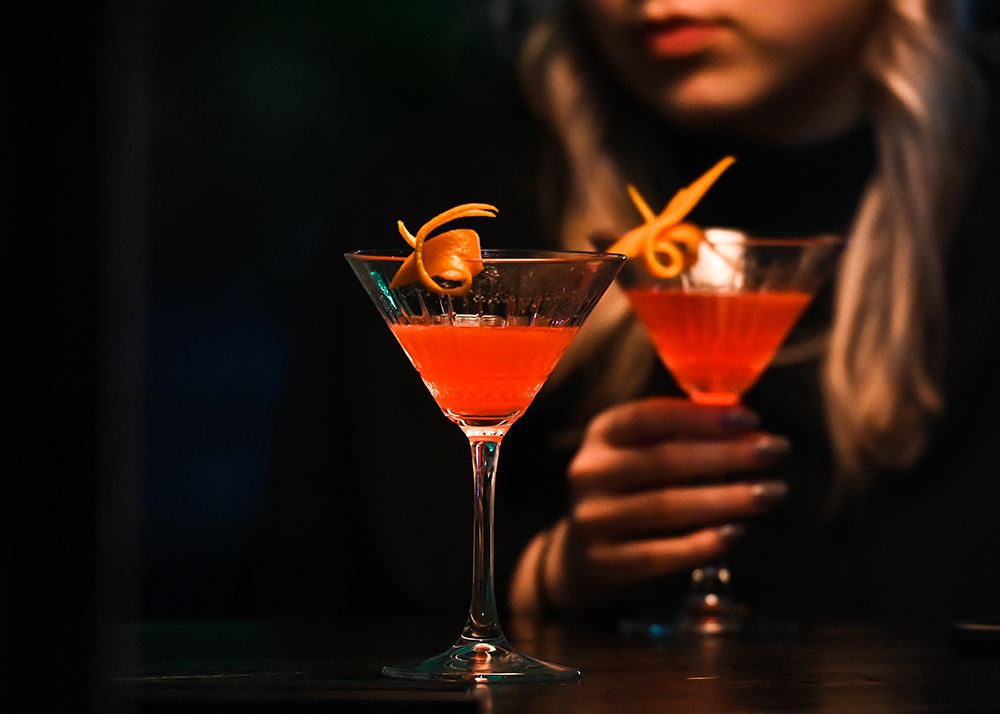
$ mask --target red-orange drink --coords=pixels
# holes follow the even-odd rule
[[[642,288],[627,290],[633,308],[649,334],[661,359],[694,402],[708,404],[735,404],[759,377],[811,299],[809,294],[802,292],[743,292],[726,294]]]
[[[447,413],[467,417],[501,417],[518,415],[526,409],[577,332],[577,328],[525,326],[455,325],[408,325],[396,324],[391,329],[439,405]]]

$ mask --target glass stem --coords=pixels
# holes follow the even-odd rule
[[[475,497],[474,501],[473,564],[473,588],[469,616],[461,638],[468,640],[491,641],[502,640],[504,636],[499,623],[494,590],[494,499],[496,468],[501,436],[485,436],[469,436],[473,462]]]

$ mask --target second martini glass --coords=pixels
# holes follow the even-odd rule
[[[691,400],[698,404],[735,405],[760,376],[819,288],[831,277],[845,241],[833,236],[806,238],[757,238],[734,230],[708,229],[699,245],[697,257],[673,278],[658,277],[645,269],[641,260],[630,259],[617,278],[662,361]],[[734,633],[749,626],[745,610],[732,599],[729,590],[730,573],[724,564],[714,564],[693,571],[691,591],[677,622],[671,625],[685,631],[704,633]]]
[[[624,256],[607,254],[529,251],[483,251],[467,296],[441,295],[416,282],[393,288],[389,285],[409,251],[366,251],[346,254],[347,260],[445,415],[465,432],[472,450],[474,484],[473,585],[468,621],[454,646],[430,659],[389,666],[382,671],[389,676],[406,679],[484,682],[497,681],[548,681],[580,677],[579,670],[534,659],[515,650],[505,637],[499,623],[494,592],[493,549],[494,487],[499,446],[511,425],[524,413],[582,324],[621,268]]]

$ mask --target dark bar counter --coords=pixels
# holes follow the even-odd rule
[[[242,622],[163,623],[141,625],[136,641],[138,654],[134,674],[116,682],[118,693],[136,712],[295,712],[299,711],[394,712],[669,712],[673,714],[710,714],[721,712],[1000,712],[1000,659],[988,638],[980,648],[978,631],[906,632],[868,626],[833,625],[781,630],[762,637],[655,640],[625,634],[614,624],[553,623],[541,626],[509,622],[505,629],[511,640],[525,653],[580,668],[583,677],[569,684],[510,684],[466,685],[415,683],[384,678],[379,670],[385,664],[434,655],[451,645],[463,621],[356,620],[341,623],[281,624]]]

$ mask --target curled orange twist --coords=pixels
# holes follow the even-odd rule
[[[655,214],[634,186],[628,186],[629,194],[645,222],[625,234],[609,248],[609,252],[620,253],[632,258],[642,256],[648,270],[657,277],[668,278],[675,277],[697,261],[698,245],[705,238],[702,230],[693,223],[682,222],[724,171],[735,162],[735,157],[727,156],[688,186],[679,190],[659,215]]]
[[[403,263],[390,284],[391,289],[419,281],[426,289],[444,295],[465,296],[471,289],[472,280],[482,269],[479,235],[472,229],[452,229],[431,238],[427,237],[432,231],[449,222],[459,218],[476,216],[495,217],[499,210],[490,204],[470,203],[457,206],[439,214],[423,225],[414,237],[401,221],[397,221],[399,232],[414,251]],[[461,284],[452,288],[447,288],[438,283],[434,277]]]

